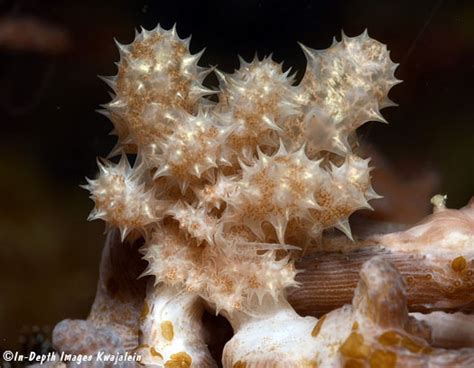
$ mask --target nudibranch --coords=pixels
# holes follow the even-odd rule
[[[197,366],[202,366],[209,360],[198,338],[185,333],[200,313],[191,311],[203,302],[229,319],[236,333],[232,343],[238,341],[241,329],[262,319],[283,326],[287,323],[310,327],[313,319],[299,317],[286,301],[285,289],[296,285],[295,250],[318,240],[325,229],[336,227],[351,237],[348,218],[356,210],[370,207],[368,202],[378,196],[371,187],[368,160],[358,157],[351,148],[356,144],[355,129],[370,120],[384,120],[378,110],[391,104],[387,96],[390,88],[399,82],[393,75],[397,65],[393,63],[385,46],[369,37],[366,32],[356,37],[345,36],[326,50],[318,51],[303,47],[309,65],[300,84],[269,57],[245,62],[232,75],[217,71],[220,84],[218,92],[203,86],[204,78],[213,70],[198,66],[200,54],[190,54],[189,39],[180,39],[175,28],[167,30],[158,27],[151,31],[142,30],[130,45],[119,45],[120,57],[117,76],[105,79],[114,92],[113,100],[104,107],[112,122],[119,140],[111,155],[122,155],[119,163],[101,162],[99,176],[87,185],[96,204],[90,218],[99,218],[120,230],[124,239],[130,232],[145,239],[141,251],[149,265],[144,274],[154,276],[155,286],[149,286],[140,344],[153,347],[156,353],[147,356],[150,362],[166,362],[178,354]],[[288,341],[279,341],[277,347],[289,352],[291,337],[287,336]],[[261,328],[262,338],[274,332]],[[132,166],[126,155],[137,155]],[[206,97],[216,93],[218,103]],[[253,349],[265,340],[248,345]]]
[[[352,307],[344,307],[320,319],[300,316],[287,300],[286,289],[297,286],[298,260],[304,249],[320,246],[324,231],[335,228],[352,239],[348,216],[360,209],[370,208],[369,200],[379,197],[371,185],[369,160],[358,156],[355,130],[368,121],[385,121],[379,110],[393,104],[388,97],[389,90],[400,81],[393,76],[397,65],[391,61],[386,46],[363,33],[355,38],[344,35],[326,50],[315,50],[302,46],[307,62],[306,72],[300,83],[270,57],[241,62],[240,68],[231,74],[198,65],[201,53],[190,54],[189,39],[181,39],[174,28],[166,30],[159,27],[150,31],[142,29],[130,45],[118,44],[120,55],[117,76],[104,78],[113,91],[113,100],[105,105],[103,113],[112,121],[118,140],[108,159],[99,161],[99,177],[89,180],[87,187],[95,204],[90,219],[104,219],[111,234],[119,231],[123,243],[141,244],[139,251],[148,264],[141,276],[150,276],[142,301],[132,287],[127,300],[117,302],[133,323],[120,325],[118,317],[111,322],[126,339],[114,342],[117,348],[139,352],[145,365],[167,367],[212,367],[217,366],[206,345],[206,338],[201,321],[203,310],[207,309],[228,319],[235,333],[223,351],[223,367],[320,367],[353,364],[390,367],[399,362],[419,361],[409,355],[415,351],[428,354],[431,350],[420,336],[411,337],[404,287],[397,270],[391,264],[377,258],[364,264]],[[106,334],[100,314],[108,310],[113,300],[106,296],[110,262],[105,262],[92,317],[77,329],[87,325],[100,336]],[[56,346],[64,346],[68,336],[66,322],[55,330]],[[208,88],[203,81],[213,71],[220,81],[217,89]],[[104,257],[114,252],[111,239]],[[138,252],[136,244],[128,250]]]

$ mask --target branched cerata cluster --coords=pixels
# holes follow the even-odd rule
[[[367,121],[385,121],[378,110],[391,104],[387,96],[391,87],[399,82],[393,75],[397,65],[391,61],[386,47],[364,33],[356,37],[342,36],[342,40],[321,51],[303,48],[307,61],[306,71],[300,83],[296,84],[293,76],[269,57],[242,63],[232,75],[198,65],[200,54],[190,54],[189,39],[179,39],[175,29],[167,30],[158,27],[151,31],[142,30],[130,45],[119,45],[120,57],[117,76],[104,78],[114,92],[113,100],[105,105],[104,112],[113,122],[118,141],[110,156],[121,156],[117,163],[101,159],[99,176],[87,185],[96,206],[89,217],[106,221],[109,226],[119,228],[123,236],[142,236],[145,240],[142,253],[149,264],[146,274],[153,275],[156,281],[200,296],[218,311],[230,314],[236,311],[255,312],[261,305],[284,297],[284,289],[295,284],[294,249],[305,248],[318,240],[325,229],[336,228],[351,236],[348,218],[357,209],[370,208],[368,201],[377,197],[371,186],[368,162],[352,152],[357,143],[354,131]],[[202,81],[213,71],[220,81],[218,91],[205,87]]]

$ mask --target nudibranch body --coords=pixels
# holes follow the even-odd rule
[[[201,299],[211,308],[229,318],[235,333],[232,344],[239,353],[226,359],[234,364],[255,345],[239,346],[239,331],[245,331],[253,321],[278,319],[277,329],[283,328],[287,320],[311,331],[315,318],[300,318],[286,301],[285,289],[296,285],[294,259],[299,252],[292,251],[318,241],[325,229],[338,228],[350,237],[349,216],[358,209],[371,207],[367,202],[378,196],[371,187],[368,161],[357,156],[352,148],[357,144],[355,130],[367,121],[385,121],[378,110],[392,104],[387,95],[391,87],[399,82],[394,76],[396,65],[390,60],[387,48],[364,33],[356,37],[345,36],[326,50],[318,51],[303,47],[308,63],[304,77],[299,84],[269,57],[241,63],[241,67],[232,74],[198,66],[200,54],[190,54],[188,40],[179,39],[175,29],[167,30],[158,27],[151,31],[142,30],[130,45],[119,45],[120,58],[117,76],[105,79],[114,92],[113,100],[104,107],[113,124],[119,140],[111,155],[122,155],[119,163],[106,162],[101,164],[98,179],[89,180],[88,188],[95,203],[91,217],[105,220],[109,225],[120,229],[124,238],[131,232],[144,238],[143,255],[150,265],[144,274],[153,275],[157,286],[148,288],[148,300],[159,300],[161,294],[169,303],[148,303],[160,306],[160,314],[153,309],[143,317],[141,344],[155,346],[150,360],[163,364],[177,356],[184,357],[186,366],[210,366],[208,355],[179,350],[196,345],[196,338],[167,339],[156,334],[164,322],[160,319],[168,312],[172,326],[192,326],[190,305],[201,305]],[[288,353],[292,339],[285,331],[274,334],[276,352]],[[178,301],[185,295],[191,296],[182,309],[191,316],[182,316],[172,309],[174,292]],[[214,70],[219,78],[219,91],[214,91],[204,86],[204,78]],[[297,366],[301,363],[285,356],[282,363]],[[135,164],[130,164],[126,155],[136,155]],[[274,330],[261,331],[262,337]],[[206,96],[217,95],[217,101]]]

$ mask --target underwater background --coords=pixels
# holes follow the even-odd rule
[[[108,88],[96,75],[115,75],[118,52],[112,38],[124,43],[132,42],[135,27],[154,28],[158,23],[169,29],[176,21],[180,37],[192,34],[191,51],[196,52],[206,46],[201,65],[216,65],[225,72],[232,72],[239,65],[237,54],[250,61],[257,51],[260,58],[271,53],[276,61],[284,61],[283,68],[293,67],[300,79],[306,61],[297,41],[315,49],[328,48],[334,35],[340,38],[341,29],[350,36],[358,35],[367,27],[370,36],[389,46],[392,60],[401,64],[395,76],[405,81],[391,90],[390,97],[401,106],[382,110],[390,125],[368,123],[358,131],[376,167],[386,167],[390,175],[379,174],[374,170],[375,190],[401,204],[387,221],[417,222],[429,209],[429,197],[437,193],[448,194],[448,206],[457,208],[465,204],[474,193],[474,92],[474,3],[451,0],[345,1],[316,1],[236,0],[219,1],[103,0],[62,1],[40,0],[6,1],[0,2],[0,194],[0,349],[48,348],[47,339],[50,329],[63,318],[85,318],[94,297],[104,230],[103,223],[85,221],[93,203],[79,186],[85,183],[85,176],[94,177],[96,172],[96,157],[106,155],[115,143],[115,137],[108,135],[113,125],[95,110],[109,101]],[[210,77],[209,86],[217,84]]]

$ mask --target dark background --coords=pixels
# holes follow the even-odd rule
[[[132,41],[135,27],[154,28],[158,22],[167,29],[177,22],[180,36],[194,35],[190,50],[194,52],[206,47],[201,65],[217,65],[227,73],[238,67],[237,53],[250,60],[256,51],[262,56],[272,52],[276,61],[284,61],[284,68],[293,67],[301,78],[306,62],[297,41],[313,48],[327,48],[342,28],[351,37],[368,28],[370,36],[388,45],[393,60],[401,64],[395,76],[406,81],[392,89],[391,96],[400,106],[382,111],[391,125],[368,123],[358,132],[389,164],[399,183],[416,183],[424,174],[425,184],[396,192],[399,197],[416,198],[430,192],[448,193],[448,206],[459,207],[465,204],[474,192],[473,56],[474,42],[474,5],[470,2],[444,0],[348,1],[291,1],[249,0],[183,1],[91,0],[71,1],[26,0],[0,2],[0,190],[1,195],[0,220],[0,348],[17,348],[22,335],[35,331],[37,326],[45,330],[64,318],[85,318],[94,296],[101,248],[103,223],[87,223],[86,218],[92,206],[85,191],[79,188],[86,176],[93,177],[96,171],[95,156],[106,156],[116,139],[107,135],[112,125],[94,110],[109,100],[106,86],[95,76],[116,74],[113,62],[119,58],[112,38],[126,44]],[[4,24],[8,24],[16,31],[8,33]],[[24,27],[24,19],[34,26]]]

